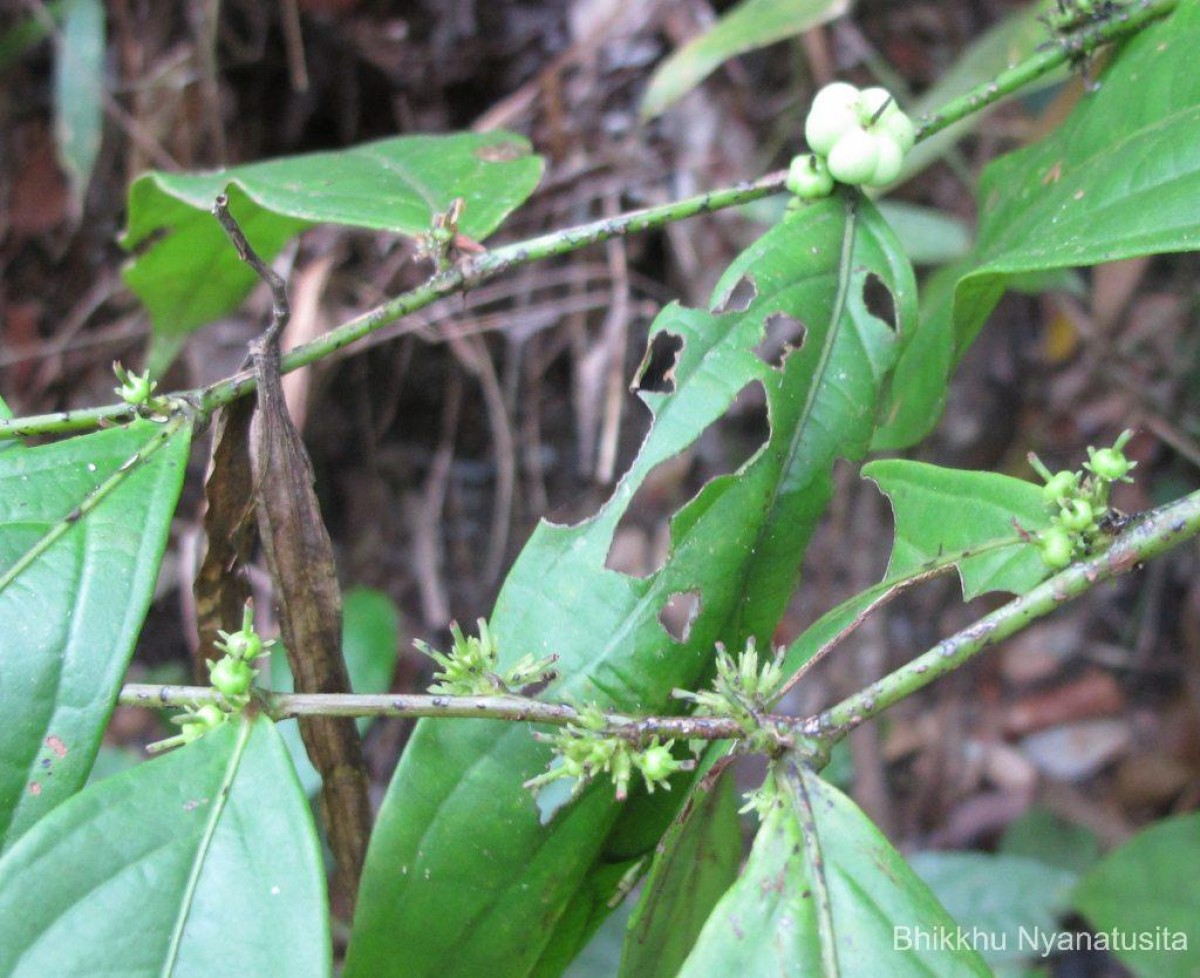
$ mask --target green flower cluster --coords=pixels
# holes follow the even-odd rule
[[[1062,570],[1073,561],[1091,552],[1103,533],[1103,521],[1109,512],[1109,501],[1112,484],[1117,481],[1132,482],[1129,474],[1137,464],[1125,456],[1123,450],[1134,432],[1127,430],[1120,435],[1111,448],[1088,448],[1089,458],[1081,470],[1052,473],[1033,453],[1029,457],[1030,463],[1046,483],[1042,493],[1045,504],[1054,513],[1051,526],[1037,536],[1043,561],[1053,570]]]
[[[535,792],[561,778],[575,779],[571,797],[577,797],[590,781],[601,774],[607,774],[614,783],[616,799],[623,802],[627,798],[630,781],[635,770],[640,772],[648,791],[652,793],[658,785],[670,791],[669,778],[679,771],[693,769],[694,761],[676,759],[672,754],[673,740],[662,744],[656,736],[644,747],[638,748],[628,739],[608,733],[608,721],[601,710],[594,705],[580,709],[578,721],[568,725],[556,734],[543,738],[551,744],[555,759],[547,771],[525,782],[524,787]]]
[[[454,643],[450,653],[444,653],[419,640],[413,643],[418,651],[433,659],[441,669],[434,674],[435,684],[429,687],[429,692],[438,695],[468,696],[473,695],[490,695],[499,692],[516,692],[532,684],[548,681],[554,677],[552,666],[558,658],[554,654],[536,660],[528,654],[512,666],[502,671],[499,668],[499,652],[497,644],[485,619],[477,620],[479,636],[465,636],[456,622],[450,626]]]
[[[769,712],[771,704],[785,680],[782,664],[784,649],[780,648],[774,656],[760,665],[755,641],[752,636],[735,660],[722,645],[717,644],[717,672],[710,689],[697,692],[676,689],[673,694],[676,698],[690,700],[696,704],[697,715],[730,717],[746,733],[748,746],[755,751],[770,752],[775,743],[772,732],[763,729],[762,717]]]
[[[265,643],[254,629],[252,604],[248,601],[244,611],[242,628],[234,633],[218,632],[219,639],[214,645],[225,654],[219,659],[205,663],[210,673],[210,683],[221,696],[222,703],[206,703],[192,708],[171,720],[182,728],[175,737],[165,739],[149,746],[149,750],[156,752],[192,742],[226,722],[232,714],[240,712],[250,701],[250,689],[258,672],[251,664],[269,650],[271,643]]]

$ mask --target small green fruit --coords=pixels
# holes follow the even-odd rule
[[[889,136],[895,140],[903,153],[907,153],[915,144],[916,136],[916,127],[906,114],[898,110],[886,112],[876,125],[876,131]]]
[[[224,645],[228,655],[234,658],[246,661],[252,661],[262,655],[264,650],[261,637],[256,632],[243,630],[230,634],[225,640]]]
[[[805,154],[794,158],[791,163],[786,180],[786,188],[802,200],[808,201],[827,197],[833,191],[834,181],[824,159],[814,154]]]
[[[859,123],[865,127],[871,125],[878,114],[880,122],[894,112],[899,112],[894,99],[888,91],[881,87],[871,87],[861,91],[859,95]]]
[[[877,135],[878,159],[874,173],[869,183],[874,186],[880,186],[888,184],[897,179],[901,172],[903,164],[903,150],[897,141],[889,135],[881,132]]]
[[[1079,473],[1063,470],[1049,477],[1048,481],[1043,490],[1043,500],[1047,505],[1052,506],[1063,504],[1078,492],[1079,484]]]
[[[864,184],[872,180],[879,161],[880,151],[877,137],[859,127],[855,127],[844,134],[833,147],[828,156],[829,171],[835,179],[843,183],[854,185]]]
[[[209,731],[223,724],[229,716],[216,705],[209,703],[200,707],[194,712],[174,720],[182,725],[177,739],[160,742],[162,746],[171,746],[179,742],[186,744],[192,743]],[[151,745],[152,750],[156,745]]]

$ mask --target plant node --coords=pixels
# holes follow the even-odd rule
[[[677,759],[673,754],[674,740],[662,743],[656,735],[643,747],[639,748],[626,737],[610,732],[608,720],[598,706],[590,705],[580,710],[578,720],[552,735],[538,735],[550,744],[555,756],[546,772],[525,782],[523,786],[534,792],[561,778],[574,778],[571,797],[576,798],[590,781],[601,774],[608,774],[614,785],[616,799],[623,802],[626,798],[634,770],[640,773],[648,791],[652,794],[657,786],[670,791],[669,779],[677,772],[694,768],[695,761]]]

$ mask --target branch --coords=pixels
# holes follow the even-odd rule
[[[964,664],[970,659],[1102,583],[1139,568],[1143,564],[1200,534],[1200,495],[1199,491],[1150,513],[1118,537],[1106,552],[1072,566],[949,638],[892,673],[823,712],[801,720],[772,713],[761,718],[764,726],[829,742],[838,741],[857,726]],[[263,709],[275,720],[305,715],[471,718],[525,722],[561,727],[577,721],[581,714],[572,706],[512,695],[480,696],[408,695],[301,695],[257,691]],[[747,733],[728,717],[669,716],[640,718],[606,710],[610,734],[640,741],[656,736],[679,739],[744,740]],[[183,707],[222,702],[221,695],[213,688],[126,684],[119,697],[119,705],[155,708]]]
[[[419,718],[424,717],[489,719],[564,727],[580,719],[580,712],[572,706],[514,695],[462,696],[415,694],[288,694],[257,690],[258,701],[266,714],[276,721],[301,716],[382,717]],[[732,720],[723,717],[675,716],[635,717],[613,711],[605,711],[609,734],[640,742],[656,737],[680,739],[731,740],[743,738],[745,732]],[[209,703],[223,705],[223,696],[212,687],[141,684],[125,684],[119,696],[118,705],[148,708],[187,708]],[[763,720],[785,726],[795,722],[792,718],[771,715]]]
[[[1085,59],[1099,48],[1139,31],[1152,22],[1171,14],[1180,0],[1136,0],[1127,6],[1119,8],[1106,20],[1085,26],[1074,32],[1062,35],[1025,60],[1001,73],[991,80],[950,101],[938,111],[925,117],[917,136],[918,141],[927,138],[972,114],[978,112],[1007,97],[1038,78],[1068,63],[1074,63]]]
[[[507,271],[549,257],[561,255],[623,235],[636,233],[688,218],[747,203],[782,191],[785,173],[781,170],[754,181],[518,242],[469,259],[437,275],[423,285],[386,302],[282,357],[281,369],[284,374],[314,362],[403,317],[453,293],[475,287]],[[1065,36],[1028,59],[948,103],[941,110],[926,117],[917,134],[921,141],[971,114],[979,112],[1037,78],[1065,64],[1081,59],[1100,47],[1133,34],[1174,10],[1179,0],[1139,0],[1103,22]],[[65,433],[128,422],[135,414],[126,403],[0,421],[0,441],[19,437]],[[180,396],[193,401],[207,413],[252,391],[256,382],[251,371],[244,371],[204,389],[183,392]]]

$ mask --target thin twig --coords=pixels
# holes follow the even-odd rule
[[[520,722],[562,727],[580,720],[580,713],[572,706],[513,695],[459,696],[419,694],[288,694],[259,691],[259,701],[265,713],[276,721],[305,716],[436,718],[469,718]],[[723,717],[679,716],[636,717],[614,711],[604,712],[609,734],[643,742],[654,737],[703,740],[736,740],[745,734],[735,721]],[[126,684],[121,691],[118,705],[151,708],[186,708],[211,703],[225,705],[224,697],[212,687],[141,684]],[[777,715],[766,715],[763,722],[784,728],[795,720]]]
[[[246,238],[240,226],[229,211],[229,200],[226,194],[219,194],[214,202],[212,212],[233,244],[240,260],[250,266],[259,278],[267,284],[272,296],[272,315],[267,330],[254,342],[264,349],[278,343],[278,339],[290,318],[290,306],[288,301],[285,282],[277,272],[260,258]]]

